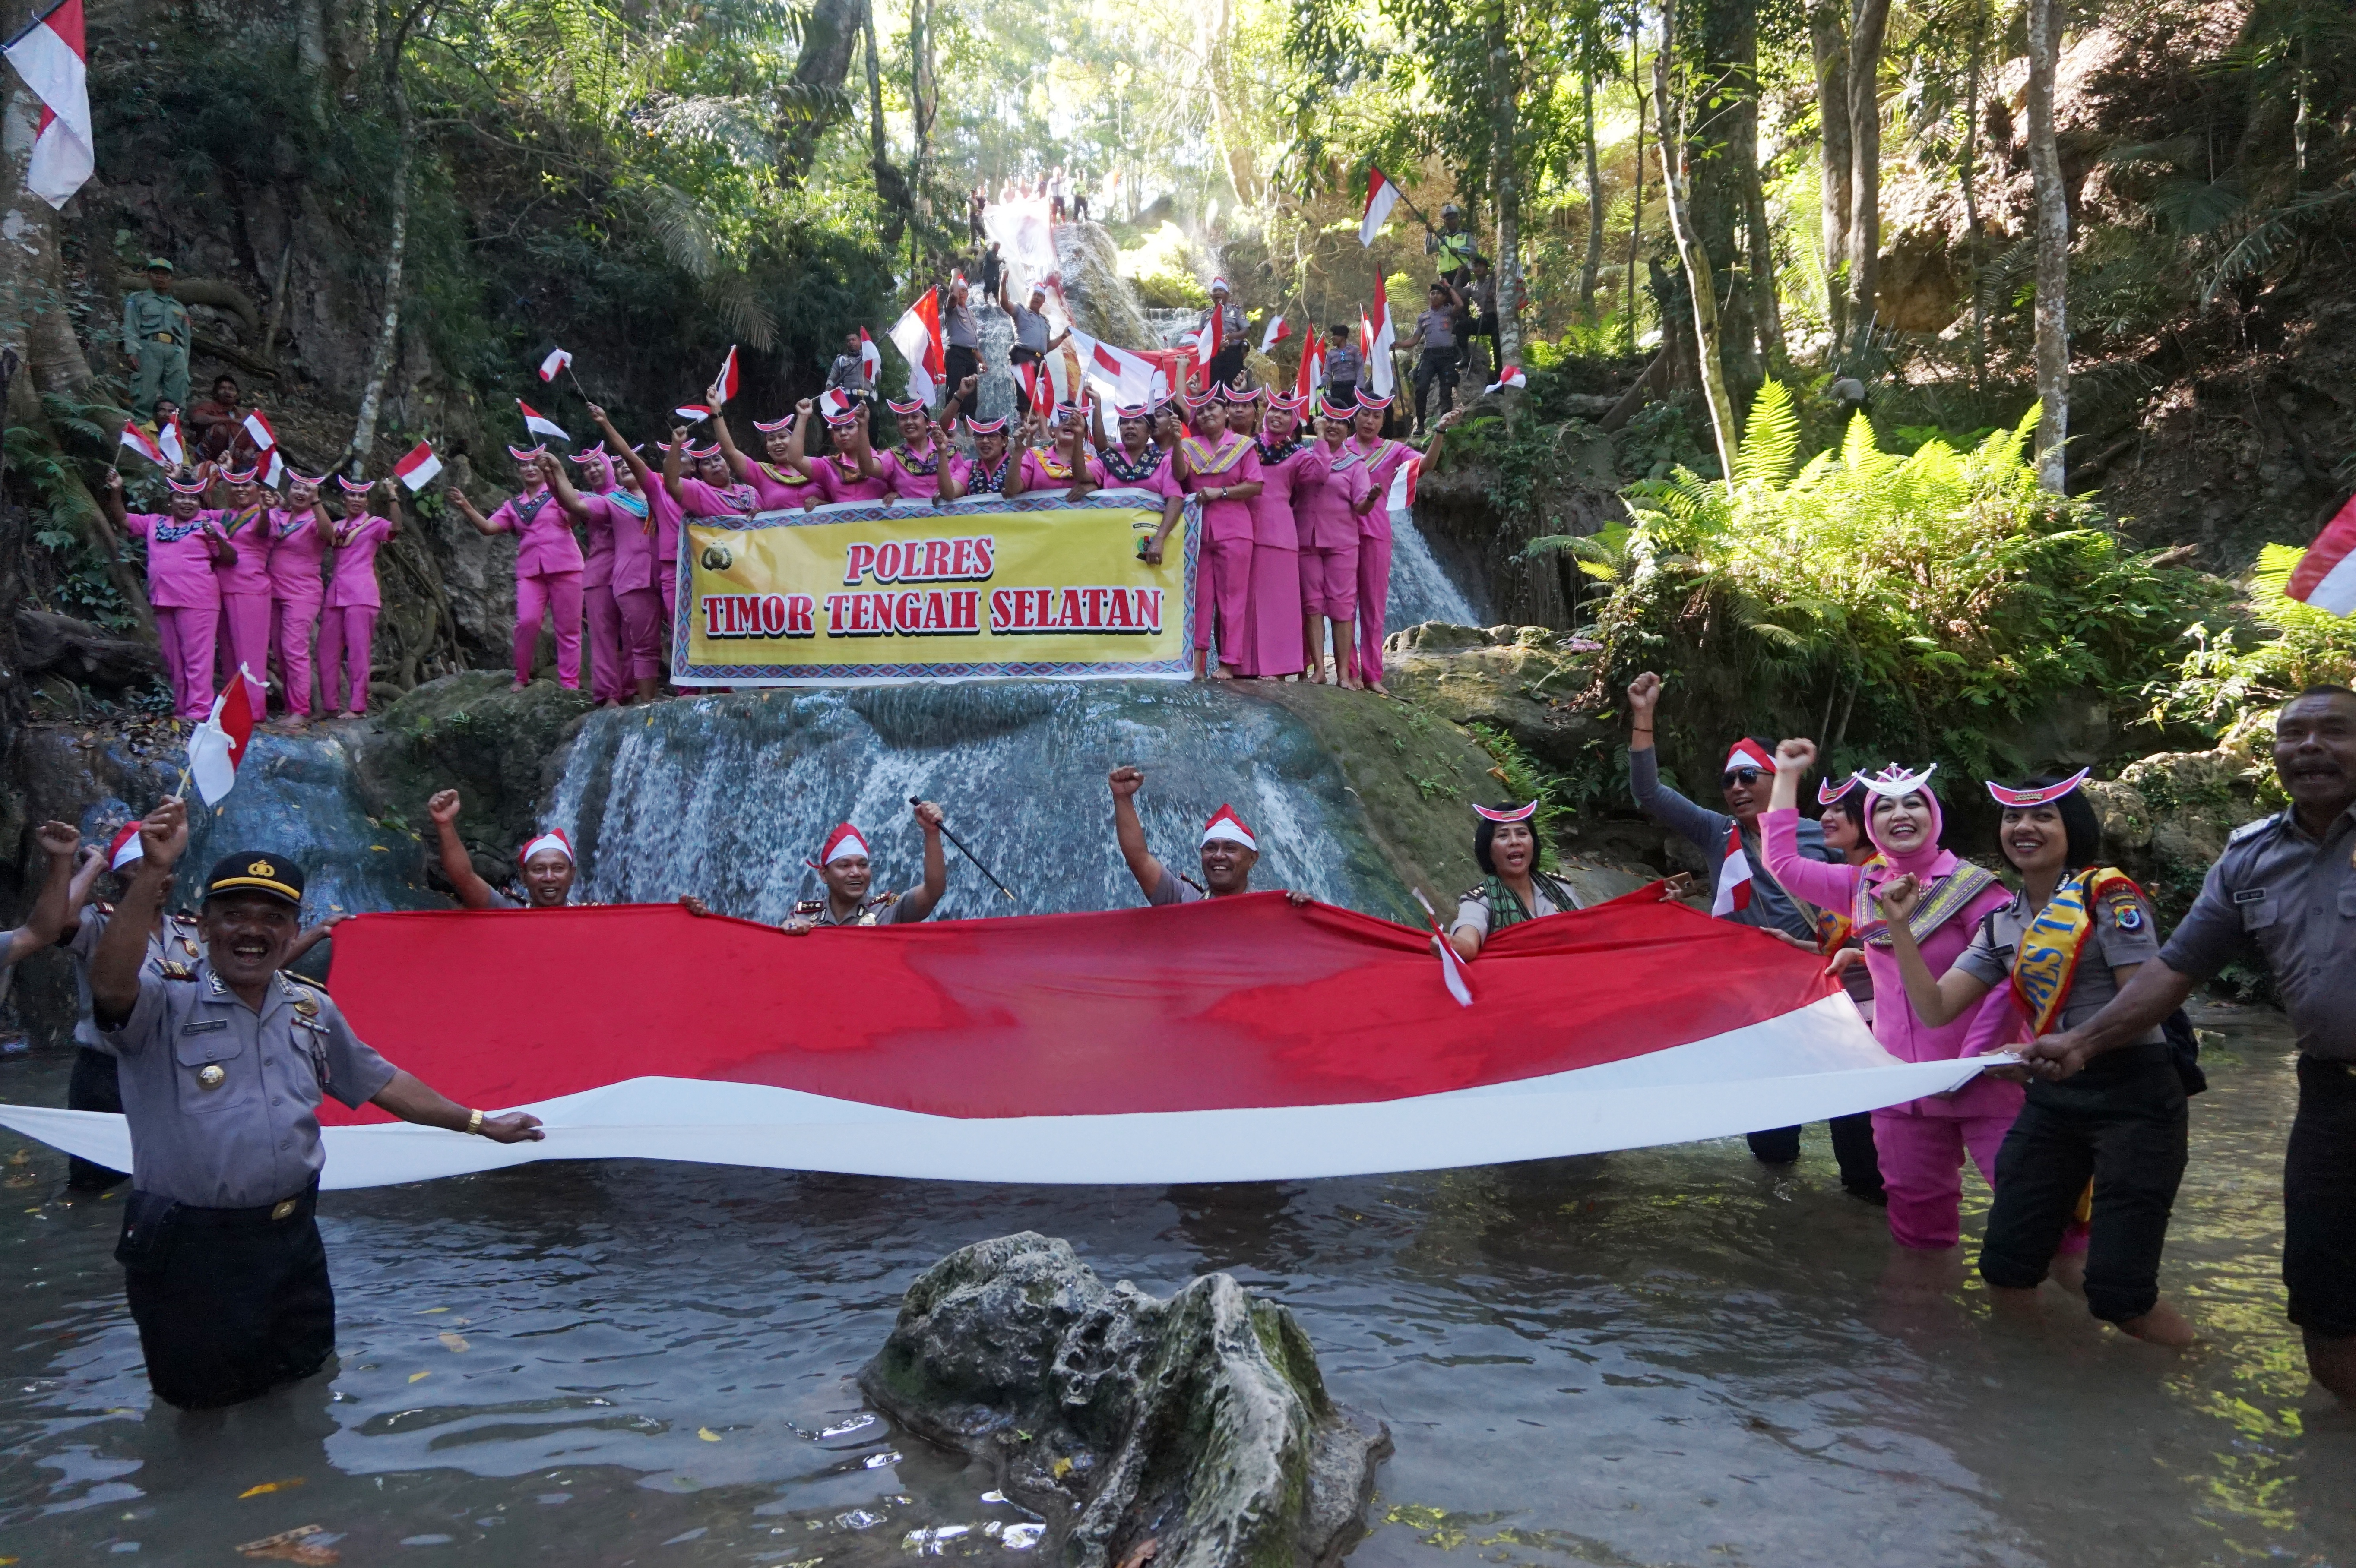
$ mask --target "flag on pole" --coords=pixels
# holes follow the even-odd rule
[[[720,389],[723,401],[733,400],[737,395],[739,384],[739,372],[736,346],[733,344],[714,381]]]
[[[1752,869],[1741,841],[1739,825],[1730,825],[1723,855],[1723,866],[1710,912],[1713,918],[1723,918],[1749,908],[1752,894]]]
[[[59,209],[88,179],[94,169],[92,123],[87,91],[87,55],[82,0],[64,0],[34,21],[5,48],[6,58],[42,105],[25,179],[25,187]]]
[[[1376,396],[1387,397],[1393,394],[1397,381],[1392,354],[1396,340],[1395,327],[1387,304],[1386,286],[1381,277],[1377,275],[1372,324],[1362,314],[1362,331],[1365,347],[1365,372]]]
[[[937,288],[926,290],[886,332],[908,365],[907,389],[910,398],[932,404],[947,390],[945,353]]]
[[[1451,996],[1460,1007],[1470,1008],[1473,1000],[1460,958],[1439,921],[1436,912],[1420,889],[1413,890],[1416,901],[1425,912],[1428,924],[1434,936],[1433,945],[1441,964],[1443,982]]]
[[[1526,387],[1526,379],[1521,367],[1510,365],[1504,368],[1497,380],[1485,388],[1486,393],[1494,393],[1506,389],[1522,389]]]
[[[249,670],[241,663],[238,678],[230,682],[229,689],[217,698],[207,719],[189,735],[187,752],[189,776],[208,806],[215,805],[230,793],[254,728],[256,718],[249,693],[253,685]]]
[[[553,347],[539,366],[539,377],[545,382],[552,382],[557,374],[568,368],[573,361],[573,355],[561,347]]]
[[[2351,498],[2324,528],[2291,573],[2286,595],[2313,607],[2343,616],[2356,613],[2356,498]]]
[[[419,491],[442,471],[443,464],[428,443],[422,441],[393,465],[393,475],[413,493]]]
[[[273,445],[270,448],[260,464],[261,472],[260,481],[263,485],[275,488],[281,485],[286,468],[282,451]]]
[[[169,467],[174,465],[156,442],[149,437],[133,421],[126,421],[120,434],[119,445],[129,448],[159,466]]]
[[[700,403],[689,403],[677,406],[674,411],[674,416],[692,423],[709,420],[712,415],[712,411],[709,406]]]
[[[1359,232],[1362,246],[1370,248],[1387,222],[1399,197],[1399,191],[1378,168],[1370,165],[1367,195]]]
[[[1087,376],[1112,389],[1115,405],[1137,405],[1151,400],[1156,368],[1153,362],[1138,354],[1108,345],[1075,330],[1069,339]]]
[[[1276,344],[1291,336],[1290,326],[1285,315],[1278,315],[1270,319],[1265,327],[1258,350],[1264,355],[1269,354]]]
[[[1323,386],[1325,359],[1325,347],[1322,337],[1312,335],[1305,343],[1296,378],[1295,395],[1305,397],[1313,395]]]
[[[573,440],[562,428],[518,399],[518,405],[528,431],[532,433],[548,436],[569,443]]]
[[[176,466],[187,461],[178,421],[177,418],[164,422],[158,429],[155,444],[166,461]]]
[[[1207,388],[1209,377],[1208,368],[1223,348],[1225,308],[1215,302],[1210,311],[1208,323],[1194,337],[1197,363],[1205,373],[1205,381]]]
[[[261,410],[255,409],[249,411],[242,421],[242,428],[259,451],[272,451],[278,443],[273,430]]]
[[[880,349],[872,338],[864,325],[859,329],[860,358],[871,391],[880,386],[883,365]]]

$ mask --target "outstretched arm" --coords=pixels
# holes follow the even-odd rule
[[[924,880],[921,888],[904,895],[901,901],[905,908],[904,920],[914,921],[926,917],[945,893],[947,876],[941,828],[943,815],[937,804],[922,801],[911,809],[924,837]]]
[[[682,489],[682,466],[688,436],[688,430],[682,426],[674,426],[671,432],[671,440],[665,451],[662,478],[664,489],[674,502],[684,503]]]
[[[290,966],[319,943],[330,935],[333,927],[351,918],[349,913],[337,913],[299,933],[291,946],[282,967]]]
[[[642,494],[652,494],[656,477],[639,453],[620,436],[601,407],[592,404],[588,410],[606,441],[629,467],[638,482]]]
[[[25,924],[9,933],[5,951],[0,951],[0,964],[13,964],[29,955],[55,944],[65,929],[70,911],[80,906],[72,902],[72,891],[77,882],[86,888],[103,859],[93,854],[86,862],[80,854],[80,836],[71,825],[48,820],[37,830],[36,839],[48,856],[47,874]]]
[[[133,874],[114,920],[107,927],[91,964],[89,976],[94,1019],[102,1029],[126,1021],[138,1001],[148,942],[171,882],[173,869],[187,843],[188,832],[185,805],[176,797],[167,797],[143,822],[141,831],[143,857]]]
[[[2196,977],[2170,967],[2163,959],[2154,958],[2138,965],[2131,980],[2091,1019],[2075,1029],[2039,1039],[2021,1051],[2026,1061],[2043,1077],[2067,1078],[2083,1070],[2094,1057],[2140,1039],[2184,1003],[2197,984]]]
[[[445,489],[445,499],[478,531],[487,536],[495,535],[506,531],[504,525],[496,524],[485,517],[457,486],[454,485]]]
[[[496,894],[474,869],[470,857],[457,833],[456,824],[461,809],[461,799],[455,789],[446,789],[434,795],[428,803],[428,812],[437,829],[439,857],[442,868],[462,904],[469,910],[483,911],[497,907]]]
[[[1114,821],[1119,849],[1141,891],[1151,900],[1169,874],[1149,848],[1144,830],[1134,806],[1134,797],[1143,780],[1141,770],[1126,765],[1116,768],[1108,775],[1113,799]]]
[[[562,510],[575,521],[585,521],[589,513],[585,501],[563,472],[562,466],[552,456],[541,460],[540,470]]]
[[[474,1120],[478,1114],[456,1104],[405,1071],[396,1070],[393,1079],[369,1102],[405,1122],[463,1133],[472,1132],[503,1144],[541,1140],[544,1136],[539,1118],[527,1113],[517,1112]]]

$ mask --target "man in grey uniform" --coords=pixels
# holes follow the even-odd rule
[[[370,1102],[403,1120],[510,1143],[541,1138],[538,1118],[518,1112],[494,1117],[460,1106],[386,1061],[353,1034],[329,997],[280,972],[297,934],[304,878],[299,867],[269,852],[247,851],[222,859],[207,880],[198,924],[203,951],[194,963],[146,967],[148,938],[187,834],[186,807],[168,798],[141,826],[144,854],[91,965],[91,992],[102,1050],[118,1059],[123,1107],[134,1144],[134,1184],[117,1251],[154,1392],[177,1407],[203,1408],[236,1403],[317,1371],[335,1349],[334,1298],[313,1211],[324,1157],[316,1109],[326,1093],[350,1106]]]
[[[2297,1038],[2299,1101],[2286,1151],[2283,1268],[2291,1321],[2302,1328],[2310,1372],[2340,1400],[2356,1405],[2356,693],[2340,686],[2316,686],[2285,706],[2277,719],[2273,760],[2291,808],[2238,829],[2205,880],[2201,894],[2155,960],[2142,964],[2123,990],[2093,1019],[2024,1049],[2032,1068],[2052,1078],[2068,1078],[2104,1053],[2135,1045],[2230,960],[2254,950],[2272,971]]]
[[[830,833],[817,861],[810,863],[828,891],[825,898],[798,901],[795,913],[779,927],[788,934],[803,935],[822,926],[869,926],[919,923],[927,917],[946,891],[947,869],[941,837],[943,812],[934,802],[921,801],[912,805],[912,814],[924,837],[924,879],[917,890],[872,894],[872,861],[865,838],[851,823],[841,824]]]
[[[187,307],[173,295],[174,267],[167,259],[150,257],[145,267],[149,287],[130,294],[125,300],[123,325],[123,349],[129,368],[134,372],[132,411],[142,420],[153,418],[159,397],[178,408],[187,404],[189,387],[189,353],[193,336]]]

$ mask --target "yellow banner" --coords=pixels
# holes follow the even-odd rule
[[[673,637],[673,679],[681,686],[826,685],[946,678],[1128,677],[1186,678],[1193,666],[1194,532],[1187,517],[1171,533],[1161,565],[1149,567],[1138,553],[1162,517],[1159,500],[1131,492],[1073,503],[1059,494],[977,497],[947,504],[851,504],[744,517],[691,518],[682,530],[680,584]]]

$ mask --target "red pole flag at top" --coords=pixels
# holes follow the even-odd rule
[[[1376,396],[1389,397],[1395,389],[1396,375],[1392,354],[1396,339],[1395,326],[1387,304],[1386,284],[1378,273],[1376,278],[1373,321],[1361,315],[1365,374]]]
[[[736,346],[732,345],[715,381],[720,389],[723,400],[733,400],[737,395],[739,384],[739,374]]]
[[[1271,318],[1265,328],[1259,348],[1263,355],[1269,354],[1276,344],[1291,336],[1287,318],[1280,315]]]
[[[2341,616],[2356,613],[2356,498],[2351,498],[2321,530],[2290,577],[2286,592],[2288,597]]]
[[[5,48],[8,60],[43,105],[26,176],[25,187],[59,209],[89,178],[94,170],[94,142],[87,87],[87,55],[82,0],[63,0],[30,25]]]
[[[927,289],[886,332],[908,365],[907,391],[912,398],[931,405],[945,389],[946,372],[945,353],[937,289]]]
[[[860,359],[871,390],[880,386],[882,368],[882,357],[880,350],[863,325],[859,330]]]
[[[1325,357],[1325,348],[1323,339],[1312,333],[1305,341],[1296,378],[1296,395],[1306,397],[1314,394],[1323,384]]]
[[[545,382],[552,382],[557,374],[570,368],[573,358],[571,353],[560,347],[553,347],[539,367],[539,377]]]
[[[549,436],[569,443],[572,439],[562,428],[518,399],[518,406],[529,432]]]
[[[1378,168],[1370,165],[1367,195],[1359,232],[1362,246],[1370,248],[1387,222],[1399,197],[1398,190]]]

